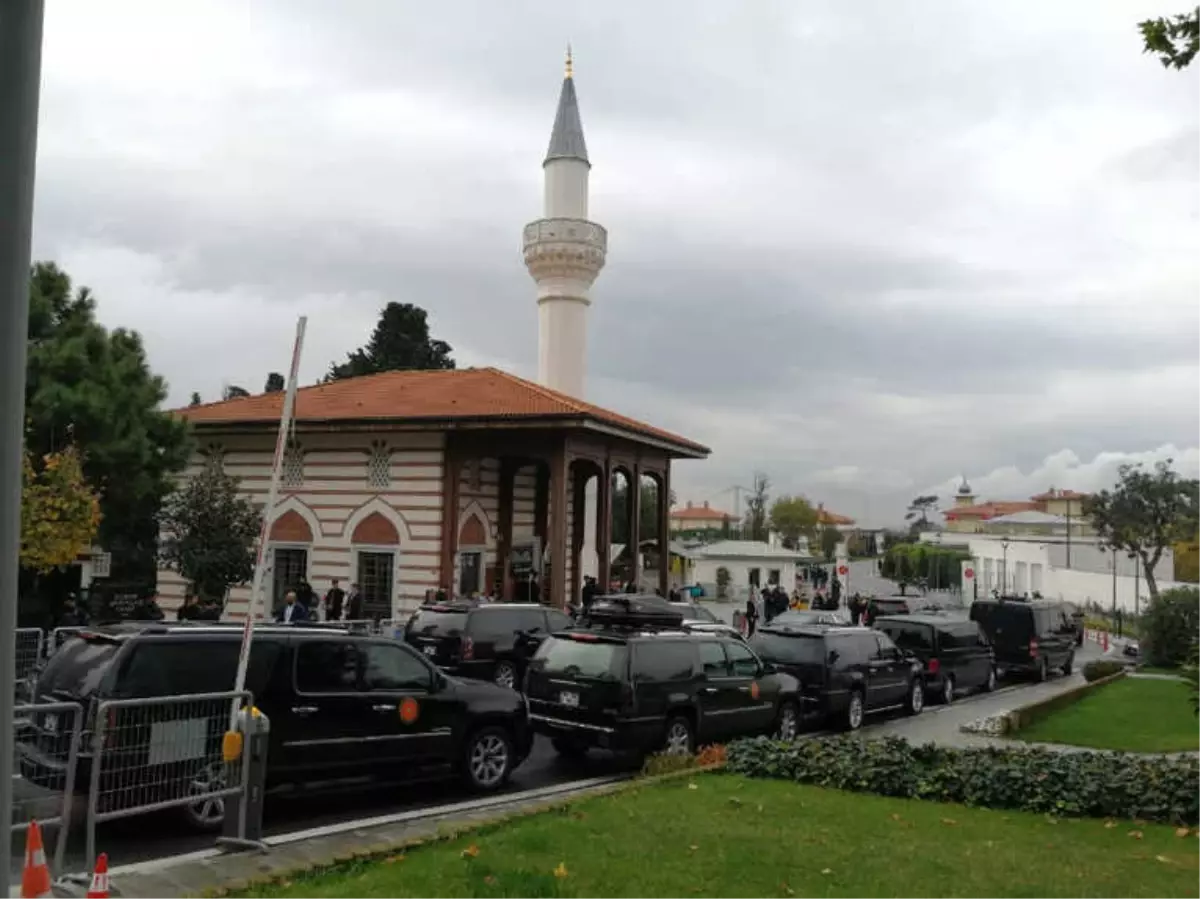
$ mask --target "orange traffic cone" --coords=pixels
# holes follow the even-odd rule
[[[86,899],[109,899],[109,882],[107,853],[100,853],[97,859],[90,887],[86,894]]]
[[[1109,648],[1109,636],[1107,631],[1102,632],[1102,651],[1107,653]]]
[[[35,899],[52,896],[51,885],[51,877],[46,858],[41,830],[36,821],[31,821],[27,833],[25,857],[20,896],[24,899]]]

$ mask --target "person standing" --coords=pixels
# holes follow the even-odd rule
[[[745,612],[746,628],[746,634],[747,638],[752,637],[755,632],[759,615],[756,601],[753,592],[747,599]]]
[[[331,583],[331,587],[324,597],[324,604],[325,620],[330,621],[339,621],[342,617],[345,592],[339,587],[339,578],[334,578]]]
[[[363,599],[357,583],[352,583],[344,602],[345,614],[346,620],[361,620],[363,616]]]
[[[308,619],[308,609],[298,601],[296,590],[288,590],[285,596],[285,604],[276,612],[276,621],[283,623],[295,623],[304,621]]]

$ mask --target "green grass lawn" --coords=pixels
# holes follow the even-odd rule
[[[429,844],[380,862],[358,863],[245,894],[254,896],[361,897],[452,896],[475,897],[614,896],[683,897],[694,896],[1028,896],[1197,896],[1199,845],[1194,830],[1091,819],[1054,820],[1035,815],[848,793],[780,781],[752,780],[724,774],[703,774],[580,802],[562,810],[522,818],[449,841]]]
[[[1016,738],[1032,742],[1050,742],[1097,748],[1138,752],[1166,752],[1200,749],[1200,724],[1189,702],[1187,684],[1177,681],[1124,678],[1087,695],[1076,703],[1054,713],[1015,734]]]

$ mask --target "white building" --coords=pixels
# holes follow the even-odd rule
[[[751,591],[770,584],[780,584],[790,592],[795,586],[797,567],[807,561],[805,553],[757,541],[727,540],[688,550],[690,581],[703,587],[706,596],[718,597],[719,570],[723,568],[729,573],[728,584],[725,594],[728,599],[744,599]]]

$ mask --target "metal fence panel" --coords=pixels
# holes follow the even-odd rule
[[[102,701],[98,704],[91,745],[87,832],[89,864],[95,855],[95,825],[100,822],[166,809],[186,807],[194,823],[213,823],[224,814],[226,799],[246,790],[248,769],[245,755],[247,740],[241,756],[226,762],[223,752],[223,738],[228,729],[231,704],[236,699],[244,710],[254,705],[250,692],[227,692]]]
[[[47,657],[52,656],[70,638],[86,630],[86,627],[78,626],[68,626],[64,627],[58,627],[53,630],[50,640],[46,648],[46,653]]]
[[[44,632],[39,628],[18,628],[15,633],[15,677],[18,681],[27,678],[32,675],[43,658]]]
[[[13,786],[13,803],[10,819],[11,831],[25,830],[34,819],[42,826],[55,826],[57,830],[54,858],[54,871],[61,874],[69,829],[76,786],[80,739],[83,722],[83,708],[79,703],[60,702],[20,705],[15,708],[12,731],[15,747],[14,756],[16,763]]]

